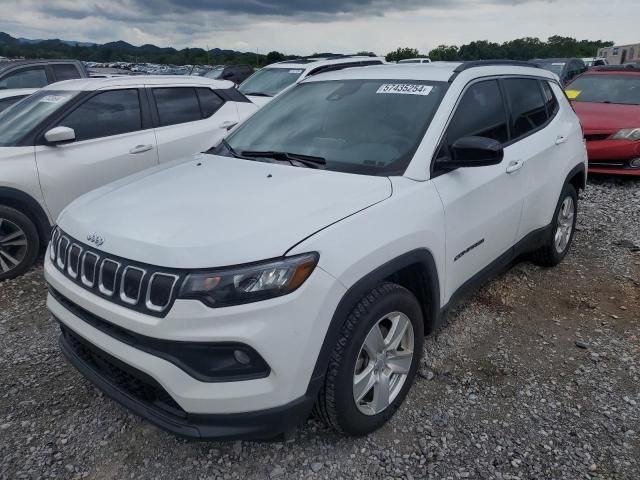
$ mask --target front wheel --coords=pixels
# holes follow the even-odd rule
[[[575,231],[575,226],[577,219],[577,193],[573,185],[567,184],[563,189],[553,217],[552,226],[542,247],[533,254],[533,260],[538,264],[542,266],[553,267],[560,263],[568,253],[572,242]]]
[[[421,309],[414,295],[403,287],[390,283],[384,283],[364,296],[347,317],[333,352],[324,385],[317,400],[316,413],[324,423],[341,433],[357,436],[367,434],[381,427],[395,412],[404,400],[414,380],[423,348],[424,327]]]

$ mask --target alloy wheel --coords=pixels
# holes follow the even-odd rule
[[[554,239],[554,243],[557,253],[562,254],[568,246],[573,231],[575,211],[575,203],[572,197],[567,196],[564,200],[559,211],[557,221],[556,231]]]
[[[7,273],[20,265],[26,256],[28,247],[26,234],[17,224],[7,219],[0,218],[0,273]]]
[[[408,376],[414,358],[414,332],[412,323],[406,315],[400,312],[392,312],[378,320],[369,331],[360,349],[355,366],[353,380],[353,397],[359,411],[368,416],[380,414],[393,402],[400,392]]]

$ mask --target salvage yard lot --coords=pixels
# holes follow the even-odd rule
[[[549,270],[522,263],[490,283],[450,315],[449,324],[425,343],[425,357],[415,389],[390,423],[370,437],[358,439],[340,438],[311,420],[299,430],[293,442],[254,443],[248,442],[223,443],[187,442],[157,430],[104,397],[63,360],[57,345],[58,329],[45,309],[46,290],[40,265],[22,277],[0,285],[0,478],[149,478],[172,479],[355,478],[640,479],[640,180],[594,178],[581,196],[578,230],[572,252],[558,268]]]

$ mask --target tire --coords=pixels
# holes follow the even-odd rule
[[[544,242],[543,246],[532,254],[532,259],[536,264],[546,267],[552,267],[558,265],[566,256],[570,248],[575,232],[575,227],[578,211],[578,198],[574,185],[566,184],[563,189],[555,211],[552,222],[552,226]],[[564,240],[558,245],[556,237],[561,234],[564,229]],[[566,218],[566,212],[570,212],[571,218]],[[565,208],[566,204],[570,204],[569,208]]]
[[[414,295],[406,289],[394,283],[383,283],[364,296],[346,318],[331,356],[324,384],[321,390],[314,410],[317,417],[330,427],[340,433],[352,436],[361,436],[377,430],[389,420],[404,400],[414,380],[422,352],[424,337],[424,326],[421,308]],[[391,351],[379,354],[373,362],[367,352],[373,350],[364,345],[366,339],[379,339]],[[357,390],[366,393],[360,402],[356,402],[355,378],[367,379],[367,382],[358,383],[361,387],[373,380],[377,382],[368,391],[366,387]],[[389,387],[388,401],[379,401],[385,396],[377,392],[386,392],[384,385]],[[391,338],[401,343],[395,350],[391,348],[395,342],[384,343]],[[406,328],[404,336],[392,335],[392,332],[401,331],[405,324]],[[391,368],[405,373],[391,373]],[[374,327],[381,336],[376,336]],[[385,407],[378,412],[378,407]]]
[[[29,269],[34,263],[38,255],[40,247],[40,240],[36,226],[25,214],[11,207],[0,205],[0,281],[17,277]]]

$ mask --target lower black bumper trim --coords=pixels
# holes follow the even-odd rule
[[[187,413],[181,416],[173,415],[155,407],[134,396],[108,379],[75,352],[64,332],[59,339],[61,350],[70,363],[92,383],[112,399],[146,420],[164,430],[176,435],[192,439],[213,440],[268,440],[290,431],[306,420],[310,413],[316,397],[303,396],[283,406],[254,412],[208,415]]]

